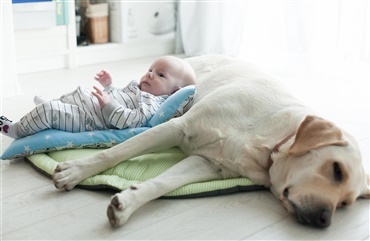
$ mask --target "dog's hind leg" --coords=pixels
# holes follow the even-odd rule
[[[179,145],[181,142],[184,134],[175,120],[171,120],[163,124],[150,129],[116,146],[101,152],[98,154],[87,158],[62,162],[57,165],[53,175],[53,181],[55,186],[59,189],[71,190],[78,184],[87,178],[115,166],[119,163],[130,158],[144,154],[157,151]]]
[[[210,165],[210,164],[205,158],[198,156],[189,156],[160,175],[155,178],[146,181],[142,183],[131,186],[131,188],[125,190],[120,193],[113,196],[107,211],[108,219],[112,226],[116,227],[122,225],[127,221],[134,211],[146,203],[178,188],[184,185],[191,183],[217,179],[221,179],[222,177],[216,169]]]

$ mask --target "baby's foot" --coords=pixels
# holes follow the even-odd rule
[[[33,100],[35,105],[38,105],[47,101],[48,101],[50,100],[42,96],[35,96]]]
[[[7,118],[8,117],[2,116],[0,118],[0,132],[5,135],[11,137],[15,138],[14,137],[12,131],[12,121]]]

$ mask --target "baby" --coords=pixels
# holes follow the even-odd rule
[[[96,130],[115,129],[119,129],[146,126],[146,125],[162,103],[171,95],[181,88],[188,85],[194,85],[196,77],[194,71],[190,65],[183,60],[179,58],[171,56],[164,56],[154,61],[145,75],[141,77],[140,82],[132,81],[123,89],[113,88],[111,75],[107,71],[103,70],[94,77],[104,87],[104,91],[94,86],[94,91],[88,91],[79,87],[73,92],[63,95],[60,99],[41,102],[32,110],[24,116],[17,122],[13,122],[4,116],[0,116],[0,129],[1,133],[13,138],[21,138],[27,136],[49,129],[56,129],[71,132],[80,132]]]

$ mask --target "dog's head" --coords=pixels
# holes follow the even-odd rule
[[[310,225],[320,227],[326,227],[330,225],[332,216],[337,208],[351,205],[358,197],[370,198],[369,183],[369,177],[366,176],[361,160],[361,156],[358,145],[353,137],[326,120],[313,116],[307,116],[300,125],[294,138],[282,146],[280,151],[272,155],[274,162],[270,169],[271,189],[274,195],[282,201],[283,205],[299,222]]]

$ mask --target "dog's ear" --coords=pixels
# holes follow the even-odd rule
[[[362,192],[359,197],[361,198],[370,199],[370,187],[369,189],[370,183],[370,176],[368,175],[366,175],[367,180],[366,181],[365,180],[366,184],[363,191]]]
[[[342,146],[347,145],[347,142],[342,139],[342,133],[340,129],[331,123],[321,118],[314,116],[308,115],[300,125],[297,131],[294,143],[293,144],[287,154],[298,156],[304,154],[310,150],[321,147],[331,145],[338,145]]]

